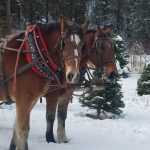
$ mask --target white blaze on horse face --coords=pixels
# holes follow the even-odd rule
[[[78,50],[76,49],[74,49],[74,55],[77,56],[78,56]],[[78,62],[77,58],[75,58],[76,64],[76,69],[78,66]]]
[[[80,41],[80,39],[78,35],[74,34],[75,35],[71,35],[71,41],[76,43],[77,47]],[[79,56],[78,51],[77,49],[74,49],[74,55],[78,57]],[[77,58],[75,58],[76,64],[76,69],[78,65],[78,61]]]
[[[80,41],[80,37],[78,35],[74,34],[72,35],[71,36],[71,41],[74,41],[75,39],[76,45],[78,45]]]

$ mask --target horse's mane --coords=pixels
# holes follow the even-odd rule
[[[55,21],[45,24],[38,23],[37,26],[45,33],[49,33],[51,30],[58,29],[60,30],[60,22],[53,22]]]
[[[90,29],[86,31],[85,34],[94,33],[96,33],[96,30],[94,29]]]
[[[106,38],[110,38],[111,36],[112,35],[108,32],[104,32],[103,30],[103,34],[102,37]],[[85,34],[94,33],[95,35],[96,31],[95,29],[90,29],[86,31]]]
[[[51,22],[47,24],[37,24],[40,29],[45,33],[48,33],[52,31],[53,30],[60,30],[60,22],[57,21],[53,22],[55,21]],[[83,33],[81,27],[77,24],[70,24],[68,29],[66,33],[68,34],[66,35],[72,35],[70,34],[75,33],[79,36],[82,37],[83,35]]]

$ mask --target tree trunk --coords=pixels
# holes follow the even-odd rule
[[[11,18],[10,5],[10,0],[6,0],[6,33],[9,34],[11,33]]]
[[[28,1],[30,2],[29,5],[29,22],[31,23],[35,22],[33,20],[33,7],[32,0]]]
[[[100,115],[100,109],[97,109],[97,117],[101,116]]]
[[[49,10],[49,0],[46,0],[46,18],[45,16],[46,20],[46,23],[48,23],[49,19],[48,20]]]

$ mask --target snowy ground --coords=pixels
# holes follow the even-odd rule
[[[133,74],[130,78],[121,80],[122,85],[122,89],[124,93],[124,99],[126,106],[123,110],[124,118],[117,119],[111,120],[112,119],[100,120],[93,120],[89,118],[84,117],[85,109],[81,108],[76,97],[75,96],[72,103],[70,103],[66,125],[67,134],[69,139],[69,143],[63,144],[45,143],[45,127],[46,129],[45,120],[45,103],[38,103],[32,112],[31,119],[31,127],[29,139],[29,146],[30,150],[91,150],[134,150],[132,149],[139,150],[149,150],[150,148],[150,96],[146,96],[140,97],[136,94],[136,83],[139,75]],[[15,106],[0,106],[0,150],[8,150],[9,145],[12,134],[14,120],[15,118]],[[55,122],[55,131],[57,124]]]

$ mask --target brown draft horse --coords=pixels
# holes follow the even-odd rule
[[[84,35],[85,44],[82,50],[82,56],[80,64],[81,69],[82,68],[86,68],[87,66],[88,61],[92,62],[98,70],[99,69],[100,69],[104,71],[106,76],[109,77],[113,77],[117,72],[113,47],[113,44],[110,35],[112,33],[107,33],[102,30],[103,29],[98,28],[97,31],[93,30],[88,30]],[[67,115],[67,111],[68,105],[72,97],[74,90],[75,89],[60,89],[56,91],[58,92],[49,92],[46,96],[46,118],[47,122],[46,139],[47,142],[55,142],[53,131],[53,126],[55,118],[56,108],[57,106],[57,116],[58,120],[57,133],[57,142],[68,142],[65,129],[65,122]]]
[[[14,131],[9,150],[28,150],[28,144],[27,142],[29,133],[30,125],[30,114],[39,97],[42,97],[46,92],[53,81],[47,77],[42,77],[35,73],[31,68],[16,77],[16,86],[14,91],[13,86],[13,79],[9,80],[7,84],[9,95],[14,102],[15,100],[16,106],[16,111],[17,117],[16,119]],[[62,18],[60,23],[54,23],[48,24],[38,28],[40,30],[46,45],[48,49],[47,57],[52,59],[58,67],[62,69],[66,75],[65,80],[70,83],[75,83],[78,79],[79,71],[79,67],[81,52],[80,45],[82,45],[82,39],[83,34],[84,26],[80,27],[80,37],[71,32],[72,28],[76,28],[75,24],[71,24]],[[10,39],[7,43],[6,47],[2,54],[3,62],[3,73],[5,77],[11,76],[14,72],[16,64],[17,52],[12,51],[7,48],[19,49],[21,43],[16,39],[20,39],[22,35],[17,35]],[[22,53],[21,52],[18,64],[18,68],[20,68],[28,63],[26,54]],[[1,85],[0,90],[0,98],[1,100],[5,99],[4,90]],[[62,71],[58,73],[62,76]],[[58,77],[61,83],[61,77]]]

